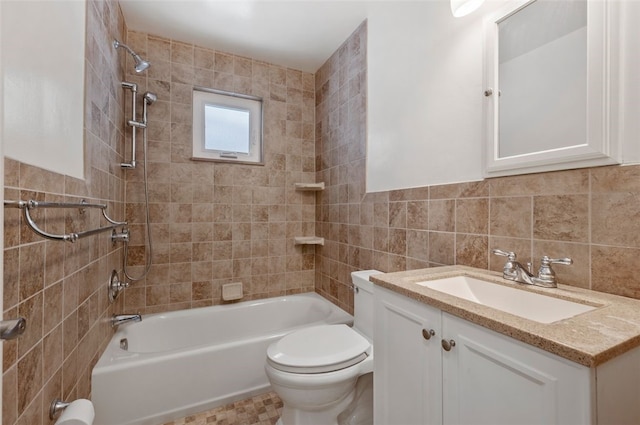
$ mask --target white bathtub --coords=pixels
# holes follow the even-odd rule
[[[322,323],[352,323],[353,317],[315,293],[304,294],[144,316],[142,322],[121,325],[94,368],[92,374],[92,399],[96,412],[95,425],[156,425],[269,391],[269,384],[264,369],[266,350],[270,344],[294,329]],[[128,350],[120,349],[120,343],[125,337],[128,343]]]

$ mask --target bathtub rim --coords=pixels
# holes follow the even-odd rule
[[[352,326],[354,320],[353,316],[323,296],[315,292],[304,293],[237,302],[233,303],[208,306],[157,313],[146,314],[141,317],[148,320],[155,318],[162,319],[174,317],[187,317],[211,309],[231,309],[250,308],[255,305],[259,305],[271,302],[281,302],[291,298],[310,298],[327,304],[331,310],[329,315],[319,322],[313,322],[269,332],[264,334],[254,334],[239,340],[226,341],[216,347],[221,350],[225,348],[232,347],[247,340],[256,340],[268,336],[281,336],[294,330],[313,324],[345,324]],[[112,335],[92,370],[92,374],[118,370],[130,367],[134,364],[140,362],[149,362],[154,363],[159,362],[168,357],[178,356],[185,352],[195,352],[211,350],[212,345],[208,343],[193,345],[155,352],[135,351],[125,351],[120,348],[120,341],[125,335],[127,328],[142,324],[132,322],[121,325]]]

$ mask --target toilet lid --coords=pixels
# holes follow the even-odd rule
[[[365,359],[368,355],[370,344],[368,340],[346,325],[324,325],[306,328],[289,334],[270,346],[267,351],[267,360],[270,365],[279,370],[296,373],[322,373],[342,369],[358,363]]]

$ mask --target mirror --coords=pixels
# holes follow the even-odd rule
[[[515,174],[618,163],[619,150],[615,143],[610,143],[608,117],[609,75],[614,71],[607,67],[610,38],[606,31],[609,26],[608,2],[589,2],[585,0],[515,0],[485,20],[485,60],[486,170],[488,176]]]

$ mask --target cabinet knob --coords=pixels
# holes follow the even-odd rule
[[[446,351],[450,351],[456,344],[454,340],[448,340],[442,339],[441,344],[442,344],[442,348]]]
[[[422,335],[425,340],[429,340],[431,337],[435,335],[435,331],[432,329],[428,330],[424,329],[422,329]]]

